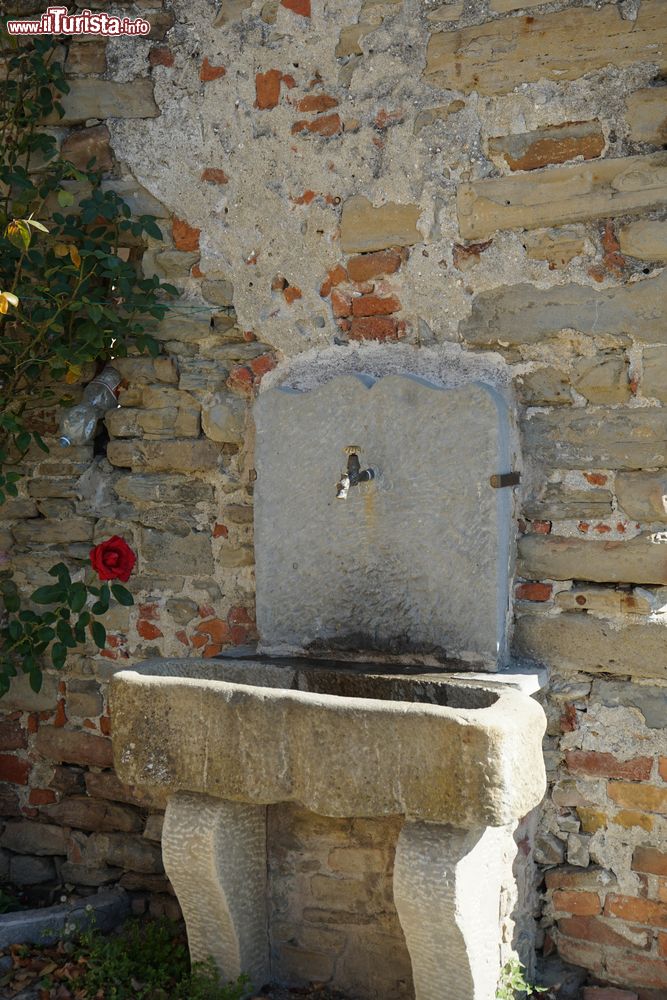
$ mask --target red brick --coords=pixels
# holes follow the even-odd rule
[[[381,109],[377,114],[373,123],[376,128],[381,129],[385,129],[403,121],[405,117],[405,112],[401,109],[391,112]]]
[[[229,179],[225,171],[219,168],[208,167],[203,170],[200,179],[203,181],[210,182],[219,185],[227,184]]]
[[[99,718],[99,725],[101,733],[106,737],[110,736],[112,728],[110,716],[105,715]]]
[[[230,633],[230,629],[227,623],[219,619],[213,619],[208,621],[200,623],[196,629],[197,633],[208,636],[217,643],[228,641]],[[193,645],[196,643],[193,638]]]
[[[230,633],[230,640],[233,645],[243,645],[247,642],[248,634],[247,630],[244,626],[238,625],[232,625]]]
[[[282,75],[280,71],[276,69],[271,69],[264,73],[257,73],[255,79],[256,96],[255,107],[261,110],[268,110],[276,107],[279,102],[280,96],[280,87]]]
[[[30,805],[37,806],[50,804],[56,801],[56,793],[50,789],[31,789],[29,796],[29,801]]]
[[[12,750],[25,748],[27,744],[27,733],[20,725],[18,721],[6,719],[0,720],[0,750]]]
[[[663,781],[667,781],[667,757],[659,757],[659,773],[660,777]]]
[[[291,130],[292,134],[297,134],[305,131],[327,137],[331,137],[340,134],[342,130],[342,124],[339,116],[336,112],[335,114],[319,116],[311,120],[300,120],[294,123]]]
[[[202,655],[207,658],[219,655],[222,651],[222,644],[209,644],[204,648]]]
[[[311,17],[311,0],[281,0],[281,5],[296,14],[306,17]]]
[[[254,376],[259,379],[276,367],[276,360],[271,354],[263,354],[253,359],[249,362],[249,366]]]
[[[530,528],[533,533],[546,534],[550,534],[552,529],[552,522],[544,520],[534,520],[530,522]]]
[[[230,609],[227,618],[228,622],[232,625],[241,625],[254,624],[254,620],[250,615],[247,609],[241,606],[235,606]]]
[[[28,717],[27,728],[28,732],[32,734],[36,733],[39,727],[39,717],[37,713],[31,713]]]
[[[72,730],[56,729],[50,726],[42,726],[35,739],[35,747],[40,756],[62,763],[68,763],[97,766],[102,768],[111,767],[113,763],[112,747],[109,739],[101,736],[94,736]]]
[[[398,329],[397,322],[394,318],[377,316],[373,317],[356,318],[352,320],[349,337],[354,340],[393,340],[398,339]]]
[[[584,476],[591,485],[602,486],[606,484],[608,479],[607,475],[599,473],[584,473]]]
[[[656,927],[667,927],[667,905],[640,898],[612,894],[608,896],[605,902],[604,912],[605,916],[615,916],[632,923],[636,923]]]
[[[226,73],[226,69],[223,65],[216,66],[211,64],[207,56],[205,57],[200,70],[200,80],[203,82],[209,82],[223,77]]]
[[[53,721],[53,725],[58,728],[62,728],[66,723],[68,721],[65,709],[65,703],[64,699],[59,699],[57,703]]]
[[[30,761],[19,758],[10,754],[0,754],[0,781],[21,785],[27,784],[31,766]]]
[[[139,620],[137,627],[138,634],[143,638],[149,640],[155,639],[163,636],[162,631],[157,626],[150,622],[145,620]]]
[[[634,852],[632,862],[632,869],[635,871],[663,876],[667,876],[667,854],[655,848],[638,846]]]
[[[515,591],[516,599],[537,602],[544,602],[550,600],[552,593],[552,585],[536,582],[518,584]]]
[[[181,629],[175,633],[175,637],[185,646],[189,646],[189,642],[186,631]]]
[[[348,274],[345,268],[340,265],[337,265],[328,272],[327,277],[320,288],[320,296],[326,298],[330,293],[332,288],[340,284],[347,279]]]
[[[592,866],[585,869],[563,865],[546,871],[545,878],[547,888],[551,890],[563,889],[586,890],[601,888],[613,881],[613,877],[610,871]]]
[[[162,65],[160,66],[170,67],[174,65],[175,58],[169,47],[159,46],[154,46],[149,52],[148,59],[151,66]]]
[[[619,760],[609,753],[591,751],[573,750],[565,752],[565,757],[568,768],[571,772],[589,776],[615,778],[624,779],[630,781],[643,781],[649,779],[653,762],[651,757],[639,757],[624,761]]]
[[[138,606],[139,617],[151,621],[159,620],[160,616],[159,605],[156,603],[143,603]]]
[[[254,380],[253,373],[248,366],[242,365],[236,365],[231,370],[226,383],[230,390],[244,396],[252,396]]]
[[[175,248],[179,250],[188,251],[194,251],[199,249],[199,244],[200,230],[191,226],[186,222],[174,216],[172,223],[172,234]]]
[[[646,934],[643,944],[631,942],[624,936],[614,930],[613,926],[594,916],[587,917],[583,916],[573,916],[565,918],[561,918],[558,922],[560,932],[571,938],[619,947],[636,947],[644,950],[650,948],[650,937]],[[635,933],[635,937],[639,936]]]
[[[596,974],[601,975],[603,971],[603,965],[602,952],[599,945],[571,939],[559,933],[558,940],[558,951],[561,957],[566,961],[585,968]]]
[[[658,942],[658,951],[661,956],[667,958],[667,933],[659,933],[657,938]]]
[[[613,952],[608,954],[606,963],[607,977],[617,979],[634,987],[643,986],[655,988],[667,987],[667,962],[662,961],[626,952]]]
[[[553,905],[555,910],[581,916],[593,916],[601,913],[601,906],[599,898],[596,893],[583,891],[582,892],[563,890],[558,890],[553,893]]]
[[[403,258],[399,252],[394,250],[386,250],[360,255],[352,258],[347,265],[347,270],[350,278],[355,281],[365,281],[378,276],[394,273],[400,268]]]
[[[228,527],[226,525],[219,523],[215,523],[213,530],[213,537],[216,538],[222,537],[227,538],[229,533]]]
[[[637,993],[630,991],[613,987],[594,987],[584,987],[582,1000],[638,1000]]]
[[[301,289],[296,286],[287,286],[283,291],[283,296],[289,305],[294,303],[293,302],[303,297]]]
[[[296,106],[298,111],[305,112],[322,112],[338,106],[339,101],[330,95],[322,94],[311,94],[298,101]]]
[[[331,303],[334,317],[339,318],[347,317],[352,315],[352,302],[351,297],[343,293],[336,289],[331,291]]]
[[[397,297],[392,295],[384,297],[371,294],[356,297],[353,301],[353,315],[362,317],[377,316],[385,316],[395,312],[401,309],[401,304]]]

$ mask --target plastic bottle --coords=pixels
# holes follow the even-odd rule
[[[89,383],[84,390],[82,402],[66,410],[61,416],[59,428],[59,444],[63,447],[80,446],[93,438],[99,419],[109,410],[117,406],[117,398],[121,377],[117,370],[108,364],[100,374]]]

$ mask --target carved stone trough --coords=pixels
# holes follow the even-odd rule
[[[502,845],[511,825],[540,802],[545,784],[541,745],[545,717],[538,704],[515,689],[441,674],[358,664],[253,658],[225,660],[151,660],[111,678],[111,703],[115,765],[121,781],[169,793],[163,837],[163,859],[185,916],[193,959],[212,955],[227,978],[247,971],[257,988],[271,978],[267,919],[266,810],[271,803],[297,802],[316,813],[331,817],[405,815],[394,871],[394,898],[413,966],[417,1000],[490,1000],[494,995],[499,963],[498,922]]]

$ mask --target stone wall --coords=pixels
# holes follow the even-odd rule
[[[64,676],[49,676],[39,697],[19,685],[3,703],[0,762],[6,823],[1,860],[17,881],[87,886],[118,881],[138,893],[136,907],[174,908],[158,857],[160,803],[140,801],[112,775],[105,690],[111,672],[144,657],[195,651],[210,655],[254,639],[251,403],[262,379],[330,355],[358,352],[359,364],[372,371],[381,350],[505,362],[518,400],[523,454],[515,599],[515,653],[550,666],[546,757],[552,781],[535,840],[535,856],[547,873],[539,939],[602,981],[627,985],[656,1000],[667,990],[667,771],[665,633],[667,448],[666,283],[667,239],[667,8],[661,0],[538,3],[534,0],[224,0],[217,6],[204,0],[140,1],[129,9],[152,20],[152,38],[72,41],[66,62],[73,84],[59,130],[68,157],[98,157],[113,187],[160,221],[167,243],[146,245],[142,266],[180,286],[183,295],[158,332],[164,354],[118,362],[125,380],[120,409],[107,417],[108,445],[29,457],[26,491],[2,509],[1,544],[21,583],[36,587],[58,557],[82,569],[92,543],[117,532],[136,549],[135,608],[115,611],[106,650],[82,652]],[[353,934],[374,936],[378,964],[402,983],[408,967],[375,870],[389,865],[388,829],[345,827],[345,858],[337,821],[315,823],[288,809],[276,811],[274,955],[285,976],[353,981]],[[375,920],[341,938],[337,913],[371,913]],[[349,887],[338,864],[361,864],[363,888]],[[44,431],[54,434],[54,414],[44,413]]]

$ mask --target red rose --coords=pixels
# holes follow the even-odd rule
[[[118,536],[114,536],[90,549],[90,562],[102,581],[117,579],[127,583],[136,562],[136,555],[123,539]]]

